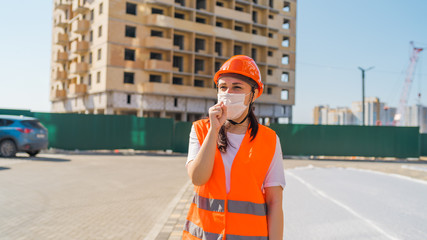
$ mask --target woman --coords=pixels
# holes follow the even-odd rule
[[[218,90],[218,103],[209,109],[209,118],[194,122],[190,135],[189,157],[186,164],[188,173],[195,187],[195,193],[184,228],[183,239],[268,240],[283,240],[283,225],[282,193],[285,183],[282,161],[282,154],[279,139],[273,130],[259,124],[253,112],[253,102],[262,94],[263,86],[259,69],[252,58],[242,55],[237,55],[226,61],[215,75],[214,80]]]

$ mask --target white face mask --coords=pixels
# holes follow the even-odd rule
[[[223,102],[224,104],[227,108],[227,119],[232,120],[239,118],[247,108],[248,106],[244,104],[246,95],[247,95],[251,93],[245,94],[224,93],[218,93],[218,103]]]

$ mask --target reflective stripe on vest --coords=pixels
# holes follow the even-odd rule
[[[203,229],[195,224],[188,220],[187,219],[184,228],[184,230],[188,232],[192,235],[203,240],[221,240],[223,239],[223,235],[221,234],[212,233],[204,231]]]
[[[224,235],[220,234],[212,233],[204,231],[203,229],[195,224],[188,220],[187,219],[184,228],[184,230],[188,232],[192,235],[203,240],[222,240]],[[249,236],[233,235],[227,234],[227,240],[268,240],[268,237],[260,236]]]
[[[244,201],[228,200],[228,212],[233,213],[250,214],[260,216],[267,216],[267,210],[266,212],[267,207],[265,203],[255,203]],[[220,199],[212,199],[199,196],[196,192],[193,198],[193,202],[197,205],[198,208],[210,211],[219,212],[224,212],[224,207],[225,201]]]
[[[233,235],[227,234],[227,238],[225,239],[230,240],[267,240],[270,238],[263,236],[247,236]]]
[[[224,212],[224,206],[225,202],[224,200],[214,199],[207,198],[200,196],[196,193],[193,198],[193,203],[195,203],[196,204],[198,208],[210,211],[219,212]]]

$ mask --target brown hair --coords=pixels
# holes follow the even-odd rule
[[[219,78],[227,76],[236,78],[243,81],[247,83],[251,86],[252,90],[252,97],[251,102],[249,106],[248,116],[251,141],[256,137],[258,130],[258,121],[254,113],[254,108],[252,100],[254,96],[255,92],[255,87],[257,87],[257,83],[255,81],[248,77],[239,74],[233,73],[225,73],[227,74],[222,74]],[[228,140],[225,129],[225,124],[220,127],[219,134],[217,144],[218,149],[222,152],[225,153],[227,149],[228,145],[231,145]]]

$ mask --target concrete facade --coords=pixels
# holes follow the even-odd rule
[[[54,4],[53,17],[51,79],[51,92],[52,112],[66,112],[96,114],[130,114],[142,117],[169,117],[184,121],[192,121],[205,115],[208,108],[216,102],[216,90],[212,80],[215,72],[230,57],[237,54],[244,54],[253,57],[259,66],[265,86],[264,93],[257,101],[256,112],[260,118],[266,118],[271,123],[283,118],[292,121],[292,107],[295,102],[295,59],[296,25],[296,1],[262,0],[247,1],[243,0],[174,0],[55,0]]]

